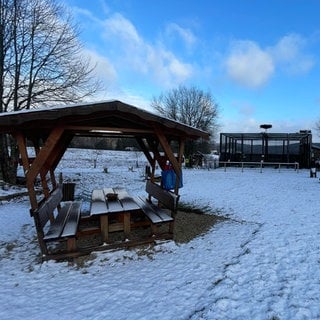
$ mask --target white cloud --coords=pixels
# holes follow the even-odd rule
[[[188,48],[191,48],[195,44],[197,40],[196,38],[190,29],[183,28],[177,24],[175,23],[169,23],[166,29],[166,34],[170,37],[176,37],[178,36],[184,43]]]
[[[315,63],[314,58],[309,55],[304,53],[303,51],[307,44],[307,41],[298,34],[290,34],[281,38],[274,47],[269,48],[269,51],[272,56],[274,61],[287,72],[290,74],[302,74],[306,73],[312,69]]]
[[[118,13],[115,13],[108,19],[104,21],[104,28],[105,26],[104,34],[107,38],[117,36],[119,40],[125,41],[126,40],[130,42],[131,43],[136,43],[138,44],[142,42],[135,27],[134,26],[131,22]]]
[[[156,79],[156,82],[164,87],[169,87],[183,81],[187,79],[191,76],[192,72],[192,66],[187,64],[183,63],[178,59],[169,51],[162,48],[156,49],[150,47],[147,58],[148,64],[154,74],[154,78]]]
[[[304,41],[299,35],[295,35],[293,34],[291,35],[285,36],[279,40],[277,44],[272,48],[270,50],[275,60],[280,62],[285,61],[291,61],[295,59],[299,53],[300,47],[303,45]]]
[[[141,37],[133,24],[120,14],[115,14],[104,22],[104,35],[108,42],[107,44],[113,48],[112,58],[113,56],[116,70],[126,69],[126,72],[134,72],[141,75],[150,75],[154,82],[165,87],[175,85],[182,82],[191,76],[192,72],[191,64],[187,64],[178,59],[172,52],[168,50],[161,44],[152,44],[148,43]]]
[[[83,51],[85,56],[89,58],[90,63],[92,67],[95,67],[94,71],[98,77],[104,81],[105,82],[111,82],[109,83],[116,81],[117,77],[117,73],[112,64],[106,57],[101,55],[95,51],[88,49],[87,49]]]
[[[226,60],[225,64],[228,76],[237,83],[243,86],[251,88],[257,88],[266,84],[274,72],[274,65],[271,56],[267,52],[263,50],[255,43],[251,41],[234,41],[232,44],[230,53]]]
[[[290,34],[283,37],[273,46],[263,49],[256,43],[252,41],[239,40],[231,42],[230,51],[225,61],[225,65],[227,73],[230,79],[242,86],[250,88],[256,88],[265,86],[277,70],[283,70],[289,75],[297,75],[304,74],[310,71],[315,64],[315,59],[304,52],[308,42],[306,39],[296,34]]]

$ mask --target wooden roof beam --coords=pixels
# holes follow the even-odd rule
[[[83,132],[87,132],[95,134],[120,134],[124,133],[137,134],[150,134],[154,133],[153,130],[149,129],[142,129],[126,127],[110,127],[90,126],[84,126],[69,125],[65,126],[65,130],[66,130],[79,133]]]
[[[59,142],[64,132],[64,128],[62,127],[55,127],[50,133],[42,148],[40,150],[36,157],[25,174],[26,174],[27,184],[33,185],[35,179],[40,172],[48,161],[49,157],[53,156],[54,154],[54,150]]]
[[[154,164],[154,160],[150,153],[150,152],[147,146],[143,140],[143,139],[136,137],[136,141],[137,141],[140,147],[147,159],[151,166],[155,165]]]

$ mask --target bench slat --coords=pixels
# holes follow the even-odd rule
[[[153,223],[161,223],[162,221],[162,219],[154,212],[149,204],[149,203],[145,202],[147,201],[139,197],[136,197],[135,200],[140,207],[144,213],[152,222]]]
[[[46,225],[50,218],[49,213],[48,207],[46,202],[45,202],[41,204],[41,206],[37,209],[37,213],[39,220],[41,229],[43,229],[45,225]]]
[[[49,220],[51,215],[53,215],[53,212],[60,202],[62,198],[62,189],[59,185],[55,190],[52,191],[47,199],[44,198],[40,201],[39,206],[36,210],[32,212],[32,215],[37,215],[37,218],[40,224],[40,228],[43,229]]]
[[[45,236],[44,235],[44,240],[47,241],[59,238],[61,234],[65,224],[68,213],[70,206],[70,204],[63,206],[55,219],[55,221],[51,224],[49,229]]]
[[[150,203],[140,197],[136,197],[135,200],[140,207],[150,220],[155,224],[160,223],[173,221],[174,219],[170,216],[162,209],[153,204]]]
[[[175,220],[170,216],[162,209],[158,207],[153,204],[154,205],[151,205],[153,209],[156,213],[162,220],[163,222],[167,222]]]
[[[62,187],[58,186],[51,194],[49,198],[48,198],[46,202],[48,209],[49,212],[53,212],[56,207],[58,206],[61,201],[63,196],[62,191]]]
[[[69,213],[67,217],[63,231],[60,237],[64,238],[65,237],[71,237],[75,236],[77,231],[80,217],[81,208],[82,202],[80,201],[70,201]]]
[[[176,209],[179,196],[169,191],[162,189],[161,186],[151,182],[149,179],[146,184],[146,192],[155,198],[167,208],[173,211],[177,210]]]

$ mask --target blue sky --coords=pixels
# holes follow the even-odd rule
[[[159,1],[135,0],[65,0],[81,30],[80,40],[84,43],[84,51],[97,66],[96,73],[104,82],[105,90],[94,99],[118,99],[148,110],[152,96],[157,96],[179,85],[194,86],[202,90],[210,92],[220,107],[220,132],[260,132],[260,125],[265,123],[272,124],[271,132],[296,132],[300,130],[311,129],[316,140],[315,122],[320,119],[320,70],[319,66],[320,50],[320,0],[197,0],[163,0]]]

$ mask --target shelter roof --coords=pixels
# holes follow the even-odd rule
[[[161,130],[168,136],[175,138],[183,137],[185,138],[196,139],[200,138],[209,139],[209,133],[181,123],[155,114],[128,104],[116,100],[91,103],[86,103],[71,105],[14,112],[0,114],[0,132],[14,133],[16,131],[21,131],[27,137],[41,137],[41,135],[47,135],[53,128],[62,126],[72,134],[103,136],[136,136],[147,137],[153,134],[157,128]]]

